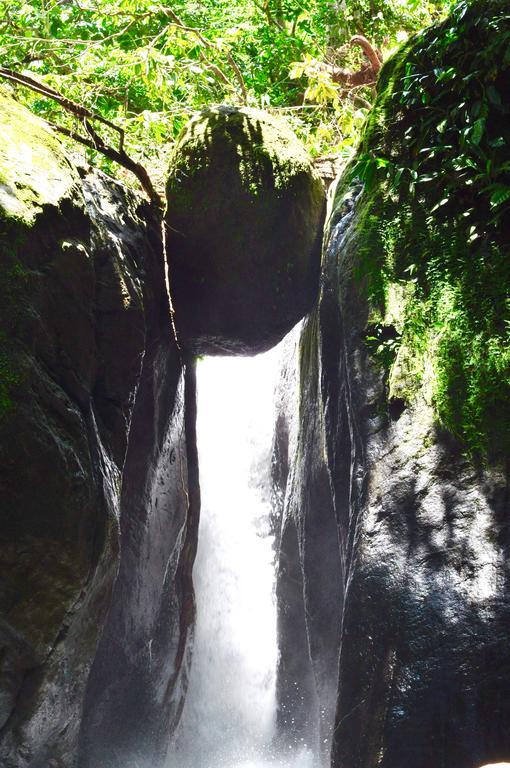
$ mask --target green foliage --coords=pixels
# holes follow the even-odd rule
[[[290,76],[293,65],[309,56],[323,62],[332,50],[346,43],[352,34],[365,33],[376,45],[390,47],[408,33],[421,28],[448,7],[451,0],[437,0],[425,4],[412,0],[347,0],[340,10],[329,0],[314,0],[304,5],[298,0],[178,0],[171,4],[149,0],[0,0],[0,53],[2,66],[33,74],[70,97],[124,127],[127,135],[127,151],[147,166],[161,186],[171,145],[192,112],[212,103],[247,104],[287,113],[301,137],[315,153],[351,148],[365,114],[348,100],[339,110],[338,94],[333,87],[328,98],[317,98],[318,104],[303,103],[304,92],[314,79],[304,72],[297,79]],[[36,94],[18,88],[20,98],[42,116],[76,130],[79,125],[53,103]],[[346,66],[359,64],[361,54],[343,53]],[[95,157],[110,170],[108,161]]]
[[[386,372],[389,372],[397,354],[401,341],[401,336],[393,325],[379,322],[368,325],[366,332],[365,343],[368,349],[378,361]]]
[[[471,451],[507,455],[510,448],[510,123],[510,107],[507,96],[510,91],[510,15],[505,0],[485,0],[471,4],[461,3],[449,19],[414,38],[386,67],[381,76],[382,90],[368,122],[360,155],[350,174],[365,182],[365,199],[362,220],[365,261],[369,288],[374,304],[383,310],[388,283],[397,282],[414,284],[413,303],[419,305],[425,322],[403,330],[402,342],[415,357],[423,356],[425,348],[433,364],[433,401],[440,420],[447,429],[464,439]]]

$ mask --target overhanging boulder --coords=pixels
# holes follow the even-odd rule
[[[167,189],[167,253],[171,276],[171,289],[176,316],[177,332],[182,346],[197,354],[254,354],[270,348],[312,307],[318,288],[325,191],[302,146],[284,122],[259,110],[219,107],[201,113],[191,120],[178,143],[171,165]]]

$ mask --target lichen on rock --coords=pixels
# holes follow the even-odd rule
[[[310,309],[317,292],[320,261],[321,231],[324,214],[324,193],[320,179],[314,172],[304,149],[285,123],[259,110],[222,107],[204,111],[190,121],[179,141],[172,160],[167,188],[167,247],[178,334],[184,346],[198,353],[255,353],[271,347]]]
[[[2,217],[11,217],[31,224],[43,205],[58,205],[76,189],[78,175],[67,159],[56,136],[42,120],[31,114],[11,97],[5,88],[0,87],[0,111],[2,115],[2,141],[0,145],[0,205]]]
[[[57,138],[42,120],[31,114],[14,100],[6,87],[0,87],[0,110],[2,130],[2,141],[0,145],[0,249],[3,257],[0,266],[0,420],[13,409],[12,394],[22,375],[19,358],[13,352],[12,335],[19,318],[24,295],[30,276],[26,266],[19,261],[18,253],[30,235],[30,230],[44,206],[58,208],[79,199],[79,178],[64,154]]]

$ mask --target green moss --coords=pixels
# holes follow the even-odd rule
[[[240,193],[254,199],[267,195],[272,188],[276,197],[297,186],[301,181],[303,188],[309,188],[310,160],[303,146],[284,122],[260,110],[220,107],[203,111],[189,122],[177,144],[171,164],[168,187],[168,197],[173,209],[187,211],[191,204],[197,204],[192,182],[195,176],[203,187],[207,182],[207,169],[213,175],[216,182],[219,169],[237,167],[239,175],[238,184]],[[317,176],[317,196],[322,197],[321,183]],[[203,205],[208,205],[205,197]]]
[[[0,145],[0,420],[14,409],[16,391],[23,379],[18,360],[19,348],[15,341],[20,317],[25,308],[30,274],[20,261],[21,253],[38,251],[40,234],[36,234],[36,220],[44,209],[50,207],[58,208],[64,200],[75,193],[77,176],[68,161],[57,138],[43,122],[15,101],[5,88],[0,87],[0,126],[2,137]]]
[[[288,329],[309,309],[317,294],[320,268],[320,249],[325,207],[324,187],[303,147],[284,122],[258,110],[218,107],[199,114],[190,121],[177,145],[171,162],[167,190],[168,252],[171,258],[177,329],[183,342],[195,345],[193,351],[215,348],[225,341],[225,350],[261,348]],[[201,306],[201,313],[197,314],[194,304]]]
[[[69,191],[76,182],[76,176],[62,150],[61,144],[44,122],[19,104],[10,96],[8,91],[0,87],[0,126],[2,138],[0,145],[0,219],[13,218],[30,224],[44,205],[58,205],[60,201]]]
[[[384,328],[394,325],[387,297],[395,285],[408,286],[400,301],[401,325],[395,345],[385,359],[392,395],[409,399],[426,382],[439,420],[448,430],[462,438],[471,452],[503,456],[510,452],[510,111],[507,95],[510,90],[510,18],[506,1],[488,0],[460,6],[449,19],[412,39],[383,69],[377,102],[368,122],[360,152],[349,178],[359,177],[365,184],[358,211],[357,238],[359,256],[357,271],[366,288],[373,316],[380,325],[379,335],[384,335]]]

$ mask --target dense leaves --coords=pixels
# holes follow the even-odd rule
[[[395,281],[412,285],[402,343],[414,357],[414,372],[425,375],[426,357],[433,365],[432,397],[441,422],[451,431],[462,437],[473,451],[507,454],[510,447],[510,221],[510,14],[505,0],[486,0],[470,4],[462,3],[446,21],[418,36],[390,62],[381,78],[381,95],[368,123],[361,154],[352,174],[361,178],[371,199],[366,211],[367,259],[371,261],[372,287],[376,300],[384,302],[388,285]]]
[[[314,153],[341,151],[352,146],[373,95],[370,88],[359,94],[361,102],[346,97],[325,73],[312,65],[296,71],[296,62],[325,62],[333,58],[344,66],[359,66],[362,52],[343,47],[353,34],[366,34],[376,46],[388,49],[447,9],[449,0],[424,3],[413,0],[345,0],[339,4],[325,0],[313,0],[305,4],[297,0],[177,0],[171,4],[151,0],[0,0],[0,65],[30,73],[74,99],[120,124],[126,131],[128,152],[149,166],[153,174],[163,173],[167,151],[192,111],[211,103],[248,104],[285,112]],[[75,129],[72,117],[62,115],[54,103],[21,90],[18,95],[40,114]]]

